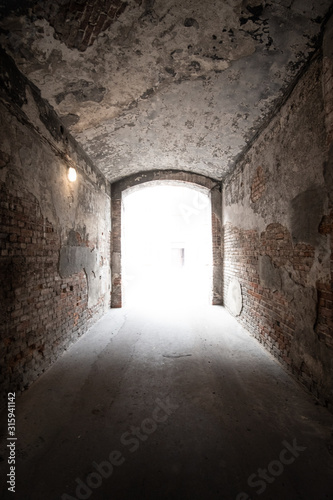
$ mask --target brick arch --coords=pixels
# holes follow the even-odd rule
[[[212,231],[213,271],[213,277],[212,304],[217,305],[222,304],[222,292],[223,288],[222,271],[222,206],[221,183],[214,179],[197,174],[182,171],[168,170],[163,171],[153,171],[132,175],[122,179],[112,184],[111,188],[112,224],[111,247],[111,262],[112,280],[111,303],[111,308],[118,308],[122,307],[122,286],[121,263],[121,217],[122,193],[127,189],[147,183],[153,183],[158,184],[167,181],[171,181],[192,184],[210,189],[211,197]]]

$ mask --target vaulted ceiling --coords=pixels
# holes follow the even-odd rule
[[[33,0],[27,1],[11,0],[0,4],[0,42],[22,71],[41,91],[42,95],[55,109],[61,119],[95,164],[112,182],[126,175],[153,169],[179,169],[203,174],[221,180],[233,167],[237,158],[271,116],[290,86],[317,46],[326,14],[332,4],[331,0],[87,0]]]

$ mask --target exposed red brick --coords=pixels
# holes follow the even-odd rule
[[[264,172],[262,167],[260,165],[257,169],[256,174],[253,180],[251,188],[251,201],[254,203],[260,199],[264,192],[266,188],[266,184]]]
[[[333,311],[332,307],[333,301],[333,289],[332,285],[333,281],[333,211],[328,215],[323,218],[318,231],[322,234],[330,235],[331,247],[331,279],[330,283],[317,282],[318,303],[317,320],[315,329],[317,334],[320,339],[332,347],[333,347]]]
[[[93,308],[88,309],[87,281],[84,271],[67,278],[61,278],[58,272],[58,266],[60,246],[60,235],[49,221],[43,218],[37,201],[31,194],[22,190],[18,191],[10,190],[0,182],[0,218],[2,229],[0,244],[1,315],[1,351],[5,359],[0,377],[2,384],[6,383],[12,390],[22,390],[40,375],[58,357],[60,352],[86,331],[89,327],[100,315],[103,310],[102,298]],[[105,257],[109,259],[110,245],[108,244],[108,253]],[[81,243],[81,237],[77,234],[77,242]],[[2,225],[5,220],[9,225]],[[25,241],[23,249],[21,241]]]
[[[36,15],[45,17],[54,28],[58,38],[70,48],[76,48],[81,51],[85,51],[88,46],[92,45],[98,35],[112,25],[125,10],[128,4],[120,0],[94,0],[86,2],[77,2],[74,0],[62,2],[52,0],[34,7]]]

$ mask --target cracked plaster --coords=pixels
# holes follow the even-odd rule
[[[84,50],[65,44],[48,21],[47,6],[41,11],[39,2],[32,1],[30,12],[7,13],[0,22],[0,42],[14,58],[21,71],[37,86],[96,165],[112,182],[135,172],[156,169],[180,169],[205,175],[221,180],[234,166],[235,160],[251,140],[314,49],[316,37],[320,32],[322,20],[330,5],[330,0],[293,2],[287,1],[262,2],[258,0],[201,2],[188,0],[139,2],[131,0],[122,14],[106,29],[102,29],[92,44]]]

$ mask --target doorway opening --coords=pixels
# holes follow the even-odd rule
[[[182,183],[164,181],[162,184],[151,183],[124,190],[122,196],[122,242],[121,246],[122,264],[122,295],[124,305],[185,305],[210,304],[212,300],[212,233],[210,189],[194,185],[186,186]]]

